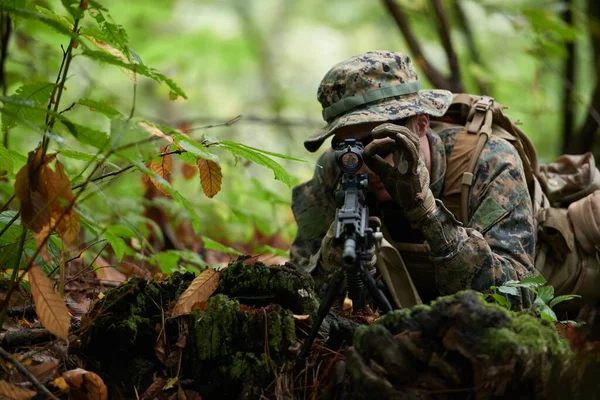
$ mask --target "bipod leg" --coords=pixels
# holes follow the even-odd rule
[[[371,296],[373,300],[377,306],[382,312],[384,314],[392,311],[392,307],[382,290],[378,288],[375,280],[373,276],[367,271],[363,271],[363,278],[365,285],[369,291]]]
[[[343,269],[340,268],[328,288],[319,307],[316,320],[313,322],[310,333],[303,344],[297,363],[299,364],[303,363],[310,350],[312,343],[316,337],[323,321],[329,312],[336,293],[338,292],[340,286],[343,282],[344,274]]]

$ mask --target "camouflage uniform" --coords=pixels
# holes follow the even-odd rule
[[[411,227],[400,209],[393,204],[380,204],[372,198],[367,200],[372,215],[379,215],[395,242],[426,241],[431,248],[430,258],[435,272],[428,284],[436,287],[436,294],[450,294],[463,289],[473,289],[484,292],[494,285],[499,285],[509,280],[518,280],[533,273],[534,237],[534,225],[531,202],[524,176],[523,166],[514,147],[502,138],[492,137],[487,141],[478,161],[470,196],[469,225],[464,227],[442,203],[447,162],[461,128],[451,128],[437,132],[429,131],[427,137],[431,148],[430,189],[436,199],[437,209]],[[322,239],[335,217],[334,193],[339,177],[339,171],[330,148],[320,158],[313,179],[294,188],[292,196],[292,209],[298,225],[298,233],[291,250],[292,261],[305,271],[319,274],[320,264],[316,258]],[[422,90],[414,93],[388,97],[354,107],[327,120],[329,124],[304,142],[308,150],[313,151],[339,127],[373,121],[390,121],[424,113],[435,116],[443,115],[450,103],[450,92]],[[360,74],[370,75],[392,73],[397,82],[404,83],[416,80],[416,74],[408,57],[403,54],[377,51],[354,57],[334,67],[325,77],[319,90],[318,97],[324,108],[324,116],[332,116],[325,112],[330,105],[345,97],[354,97],[373,88],[371,81],[366,83],[366,88],[348,87],[348,83],[360,82]],[[530,306],[531,296],[523,291],[520,296],[510,296],[511,302],[517,306]],[[340,70],[347,75],[339,77]],[[354,76],[347,71],[357,71]],[[427,302],[433,298],[422,298]]]

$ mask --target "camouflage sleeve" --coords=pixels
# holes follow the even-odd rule
[[[433,214],[420,222],[419,227],[431,246],[435,268],[436,283],[441,293],[446,294],[469,288],[483,292],[488,291],[490,286],[499,285],[509,280],[517,280],[534,272],[533,260],[534,252],[534,227],[532,205],[524,176],[522,163],[514,147],[504,140],[492,136],[485,146],[479,159],[471,194],[470,222],[466,228],[462,226],[438,199],[438,208]],[[510,296],[509,300],[517,308],[530,306],[532,299],[529,291],[523,290],[520,296]]]
[[[298,228],[297,235],[290,249],[290,260],[303,272],[311,272],[309,266],[311,257],[316,255],[321,245],[321,241],[335,217],[335,203],[333,195],[338,179],[339,170],[335,164],[333,152],[329,150],[321,155],[317,162],[314,175],[311,180],[293,188],[291,206]]]

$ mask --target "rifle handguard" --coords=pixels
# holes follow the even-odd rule
[[[412,224],[418,223],[422,219],[427,216],[432,214],[436,208],[435,198],[433,194],[430,189],[427,189],[424,201],[417,206],[413,209],[409,210],[405,210],[405,214],[409,222]]]

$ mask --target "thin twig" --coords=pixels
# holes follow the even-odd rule
[[[137,77],[135,74],[135,70],[134,73],[134,79],[135,79],[133,83],[133,93],[132,104],[128,120],[129,121],[133,118],[135,110],[136,105],[137,93]]]
[[[432,0],[433,4],[433,8],[439,23],[439,35],[447,57],[450,70],[450,78],[449,82],[451,91],[458,93],[464,92],[464,84],[463,86],[460,70],[460,66],[458,58],[453,46],[451,38],[450,26],[443,6],[441,0]]]
[[[60,400],[56,396],[49,391],[31,372],[15,359],[5,350],[0,346],[0,356],[8,362],[9,362],[22,374],[33,383],[36,388],[49,398],[56,400]]]
[[[413,32],[408,19],[399,5],[393,0],[382,0],[384,5],[394,20],[403,35],[410,50],[414,57],[416,63],[423,71],[428,80],[437,88],[450,90],[450,83],[439,70],[436,69],[425,57],[420,44]]]
[[[13,200],[15,199],[15,195],[13,193],[13,196],[4,204],[0,210],[0,213],[4,212],[8,207]]]

